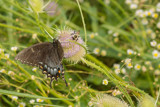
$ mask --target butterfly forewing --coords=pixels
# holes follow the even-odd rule
[[[34,66],[39,66],[40,63],[46,64],[51,67],[54,67],[60,64],[62,60],[63,56],[63,50],[61,45],[57,39],[57,43],[56,41],[55,44],[47,42],[41,43],[36,44],[30,47],[23,50],[19,53],[18,54],[15,59],[21,61],[22,63]]]

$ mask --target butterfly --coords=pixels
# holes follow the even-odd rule
[[[53,43],[49,42],[45,42],[36,44],[24,49],[25,50],[20,51],[16,56],[15,59],[21,62],[21,63],[39,67],[42,71],[42,73],[47,75],[47,78],[50,77],[50,88],[52,84],[52,82],[55,78],[56,82],[58,78],[61,77],[65,82],[66,86],[68,86],[66,81],[64,77],[64,70],[63,66],[62,61],[64,54],[64,52],[60,42],[56,39],[53,39]]]

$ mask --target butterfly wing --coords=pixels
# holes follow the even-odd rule
[[[41,43],[40,43],[33,45],[30,47],[23,50],[19,53],[18,54],[15,58],[15,59],[20,61],[24,64],[26,64],[34,66],[39,66],[40,62],[44,64],[46,64],[51,67],[54,67],[60,64],[62,60],[63,56],[63,50],[61,45],[57,39],[57,41],[53,43],[55,44],[47,42]]]

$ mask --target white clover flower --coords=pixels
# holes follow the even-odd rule
[[[120,73],[120,69],[115,69],[115,73],[118,74]]]
[[[0,72],[1,73],[5,73],[7,71],[5,69],[1,69]]]
[[[159,15],[156,13],[155,13],[151,16],[156,19],[157,19]]]
[[[116,69],[119,69],[120,68],[120,64],[115,64],[112,66]]]
[[[157,45],[157,49],[159,49],[160,51],[160,43],[158,44]]]
[[[25,107],[27,105],[23,102],[21,102],[18,107]]]
[[[108,80],[106,79],[104,79],[102,83],[104,85],[108,85]]]
[[[0,54],[4,52],[4,51],[5,50],[0,48]]]
[[[132,0],[126,0],[125,3],[129,5],[132,3]]]
[[[112,34],[113,32],[114,31],[110,30],[109,29],[108,34]]]
[[[155,49],[152,53],[154,59],[158,59],[160,57],[160,53],[156,50]]]
[[[113,34],[113,37],[118,37],[119,36],[119,32],[118,34],[117,32]]]
[[[154,40],[150,42],[150,45],[153,47],[155,47],[157,44],[158,43]]]
[[[102,50],[101,53],[102,56],[106,56],[106,54],[107,54],[105,50]]]
[[[93,51],[94,54],[99,54],[100,50],[99,48],[95,48]]]
[[[135,52],[131,49],[128,49],[127,52],[128,55],[131,55]]]
[[[35,39],[37,38],[37,34],[35,32],[33,35],[32,33],[32,38]]]
[[[126,63],[127,68],[129,68],[129,69],[133,67],[132,63],[128,63],[127,65]]]
[[[33,100],[32,98],[29,102],[32,104],[35,102],[34,98]]]
[[[159,2],[156,7],[156,11],[159,12],[160,12],[160,2]]]
[[[5,57],[8,58],[9,58],[9,54],[5,54]]]
[[[159,28],[160,30],[160,22],[157,23],[157,28]]]
[[[130,5],[130,9],[135,9],[139,6],[138,5],[133,3],[133,4]]]
[[[36,72],[37,70],[37,68],[33,68],[32,71]]]
[[[122,74],[126,74],[126,69],[124,68],[122,68],[121,71]]]
[[[12,52],[13,51],[17,51],[18,47],[11,47]]]
[[[140,70],[141,69],[141,65],[137,64],[136,64],[134,68],[136,69],[134,70]]]
[[[148,20],[145,18],[146,19],[142,19],[142,23],[143,25],[147,25],[148,24]]]
[[[88,104],[89,107],[93,106],[93,102],[91,101],[89,101]]]
[[[156,34],[154,33],[155,32],[151,33],[151,38],[154,39],[156,38]]]
[[[40,99],[36,99],[37,102],[43,102],[45,100]]]
[[[15,101],[17,101],[18,97],[16,96],[11,96],[11,98]]]

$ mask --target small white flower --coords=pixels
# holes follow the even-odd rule
[[[159,28],[160,30],[160,22],[157,23],[157,28]]]
[[[142,71],[145,72],[147,71],[145,70],[147,70],[145,66],[142,66]]]
[[[157,19],[159,15],[156,13],[155,13],[151,16],[156,19]]]
[[[156,50],[155,49],[152,53],[154,59],[158,59],[160,57],[160,53]]]
[[[99,34],[97,33],[92,33],[88,36],[92,39]]]
[[[93,51],[94,54],[99,54],[100,50],[99,48],[95,48]]]
[[[148,20],[146,19],[142,19],[142,23],[143,25],[147,25],[148,24]]]
[[[35,32],[33,35],[32,33],[32,38],[35,39],[37,38],[37,34]]]
[[[33,74],[31,77],[32,80],[35,80],[35,76]]]
[[[106,79],[104,79],[102,83],[104,85],[108,85],[108,80]]]
[[[7,71],[5,69],[1,69],[0,71],[1,73],[5,73]]]
[[[19,48],[17,47],[11,47],[12,52],[13,51],[15,51]]]
[[[120,73],[120,69],[115,69],[115,73],[118,74]]]
[[[140,70],[141,69],[141,65],[137,64],[136,64],[134,68],[136,69],[134,70]]]
[[[130,58],[126,58],[125,60],[125,64],[131,63],[131,59]]]
[[[126,74],[126,69],[124,68],[121,69],[122,74]]]
[[[41,107],[39,105],[35,105],[32,107]]]
[[[125,3],[127,4],[131,4],[132,2],[132,0],[126,0]]]
[[[25,103],[21,102],[18,107],[25,107],[27,105]]]
[[[147,29],[146,32],[147,34],[151,34],[153,31],[151,29]]]
[[[5,57],[8,58],[9,58],[9,54],[5,54]]]
[[[127,68],[129,68],[129,69],[133,67],[132,63],[128,63],[127,65],[126,63]]]
[[[89,101],[88,104],[89,107],[93,106],[93,102],[91,101]]]
[[[31,104],[35,102],[35,101],[36,100],[32,99],[29,101]]]
[[[11,96],[11,98],[15,101],[17,101],[18,97],[16,96]]]
[[[120,68],[120,64],[115,64],[112,66],[116,69],[119,69]]]
[[[158,43],[154,40],[150,42],[150,45],[153,47],[155,47],[157,44]]]
[[[121,92],[120,91],[115,89],[112,93],[113,96],[116,96],[121,94]]]
[[[101,53],[102,56],[106,56],[106,51],[104,50],[102,50]]]
[[[32,71],[36,72],[37,70],[37,68],[33,68]]]
[[[0,54],[4,52],[4,51],[5,50],[0,48]]]
[[[8,75],[14,75],[14,72],[12,71],[8,71]]]
[[[151,62],[149,61],[145,61],[146,66],[147,65],[151,65]]]
[[[137,10],[136,9],[135,15],[141,17],[143,17],[143,10],[141,9]]]
[[[156,7],[157,12],[160,12],[160,2],[159,2]]]
[[[108,34],[112,34],[113,32],[114,31],[110,30],[109,29]]]
[[[69,81],[72,81],[72,78],[69,78]]]
[[[129,49],[128,48],[127,53],[129,55],[131,55],[135,52],[133,50]]]
[[[160,75],[160,70],[155,70],[154,74],[156,75]]]
[[[154,39],[156,38],[156,34],[154,33],[155,32],[151,33],[151,38]]]
[[[117,32],[113,34],[113,37],[118,37],[119,36],[119,32],[118,34]]]
[[[130,7],[131,9],[135,9],[139,6],[136,4],[131,4]]]
[[[157,49],[159,49],[160,51],[160,43],[158,44],[157,45]]]
[[[45,100],[40,99],[36,99],[37,102],[43,102]]]

